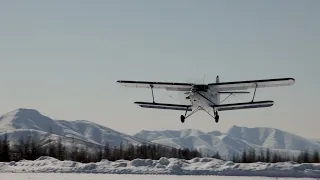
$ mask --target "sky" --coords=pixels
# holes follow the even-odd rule
[[[88,120],[128,134],[133,134],[143,130],[163,130],[198,129],[205,132],[218,130],[225,133],[232,125],[250,127],[271,127],[291,132],[309,138],[320,138],[320,120],[318,115],[320,95],[320,59],[320,20],[320,1],[314,0],[257,0],[234,1],[230,0],[198,1],[194,0],[132,1],[127,0],[93,1],[74,0],[32,1],[2,1],[0,8],[0,77],[1,91],[0,115],[18,108],[36,109],[41,113],[54,119],[73,120]],[[197,112],[182,124],[179,116],[185,112],[148,109],[141,108],[132,102],[139,101],[152,101],[151,89],[126,88],[116,83],[117,80],[128,80],[209,83],[214,82],[217,75],[224,81],[250,80],[289,77],[295,78],[296,82],[293,86],[258,89],[255,100],[274,100],[274,107],[267,108],[220,112],[220,123],[215,123],[213,119],[204,112]],[[161,102],[187,103],[182,94],[158,90],[155,92],[155,100]],[[229,98],[225,103],[245,101],[251,100],[252,94]]]

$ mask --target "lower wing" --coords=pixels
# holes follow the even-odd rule
[[[272,101],[258,101],[254,102],[250,102],[240,103],[224,104],[211,106],[214,108],[219,111],[235,110],[244,109],[260,108],[269,107],[273,106],[274,102]]]
[[[192,111],[191,105],[174,104],[155,103],[145,102],[135,102],[136,105],[137,103],[140,107],[147,108],[162,109],[173,110],[177,110],[188,111]]]

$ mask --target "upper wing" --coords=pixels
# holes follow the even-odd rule
[[[213,88],[215,88],[219,91],[238,90],[245,90],[251,88],[255,88],[257,85],[257,88],[272,87],[282,86],[286,86],[294,84],[295,80],[296,79],[290,78],[280,78],[276,79],[267,79],[257,80],[241,81],[225,82],[217,83],[213,83],[207,84]]]
[[[145,88],[151,88],[151,85],[153,88],[164,89],[174,91],[190,91],[192,87],[193,84],[187,83],[183,83],[165,82],[159,82],[141,81],[135,81],[119,80],[117,82],[127,87]]]
[[[155,103],[147,102],[135,102],[136,105],[137,103],[140,107],[147,108],[163,109],[174,110],[179,110],[188,111],[192,111],[192,109],[191,105],[174,104]]]
[[[257,102],[252,102],[238,103],[224,104],[211,106],[214,108],[219,111],[235,110],[242,109],[260,108],[269,107],[273,106],[274,102],[272,101],[255,101]]]

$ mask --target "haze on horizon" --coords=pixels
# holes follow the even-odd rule
[[[319,17],[320,2],[315,0],[303,1],[294,0],[246,1],[152,1],[58,1],[3,2],[0,8],[0,55],[1,69],[0,73],[1,93],[0,115],[19,108],[28,108],[37,109],[41,113],[52,118],[69,120],[84,119],[130,134],[143,130],[197,129],[207,132],[217,130],[224,132],[233,125],[251,127],[273,127],[307,137],[320,138],[318,109],[320,82],[319,78],[320,56],[320,24]],[[212,118],[205,113],[197,113],[183,124],[178,117],[185,112],[145,109],[136,106],[133,101],[152,101],[150,89],[137,89],[121,87],[116,80],[136,80],[190,82],[202,83],[205,74],[204,83],[214,82],[216,75],[220,75],[220,81],[231,81],[286,77],[296,78],[296,83],[292,86],[286,87],[258,89],[255,100],[275,100],[275,105],[270,108],[221,112],[220,121],[217,125]],[[164,102],[186,103],[181,94],[155,90],[155,99]],[[251,99],[251,95],[232,97],[227,102],[247,101]]]

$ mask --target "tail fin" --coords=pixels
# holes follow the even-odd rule
[[[220,93],[217,93],[217,100],[219,103],[220,105]],[[216,79],[216,83],[219,83],[220,82],[219,77],[219,75],[217,75]]]

